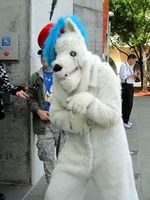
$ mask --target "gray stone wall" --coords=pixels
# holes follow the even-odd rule
[[[83,21],[86,26],[88,31],[89,45],[89,50],[90,50],[94,53],[95,53],[101,57],[102,51],[102,9],[103,1],[95,0],[92,1],[88,0],[81,0],[83,1],[78,0],[74,0],[74,14],[78,15]]]
[[[0,182],[29,182],[30,174],[30,167],[29,156],[30,152],[29,148],[29,141],[28,116],[28,112],[25,101],[17,97],[13,96],[11,104],[7,105],[5,115],[6,115],[5,119],[0,121]],[[8,0],[6,1],[0,0],[0,33],[7,33],[11,32],[18,33],[19,37],[19,61],[8,61],[2,62],[5,66],[9,76],[12,83],[25,86],[28,85],[29,71],[30,66],[29,65],[29,18],[30,14],[29,9],[29,0]]]

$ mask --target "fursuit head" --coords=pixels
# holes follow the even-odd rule
[[[95,123],[101,127],[112,126],[119,120],[121,119],[121,114],[120,83],[116,75],[109,64],[101,62],[100,58],[88,51],[86,43],[87,37],[83,27],[72,18],[69,17],[64,19],[63,27],[59,25],[60,21],[56,24],[46,42],[46,46],[44,50],[44,53],[49,65],[53,68],[54,73],[53,96],[53,100],[51,108],[51,118],[53,123],[60,128],[66,131],[80,133],[88,132]],[[59,35],[57,39],[53,39],[53,36]],[[54,54],[54,48],[55,50],[55,57]],[[58,28],[58,30],[54,30]]]
[[[67,17],[58,21],[51,32],[46,42],[44,51],[47,61],[54,71],[53,90],[53,98],[50,111],[50,117],[54,125],[60,129],[64,130],[68,134],[68,138],[62,150],[59,155],[57,163],[53,173],[50,185],[48,187],[44,200],[83,200],[89,180],[92,180],[100,193],[103,200],[138,200],[134,179],[131,159],[128,146],[126,134],[123,125],[121,114],[121,89],[119,80],[109,64],[102,62],[98,56],[93,54],[87,49],[85,33],[83,28],[73,17]]]

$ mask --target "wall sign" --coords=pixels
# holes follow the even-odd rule
[[[0,34],[0,60],[18,60],[18,34],[16,33],[9,33],[5,34]]]

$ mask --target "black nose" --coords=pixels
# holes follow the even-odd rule
[[[55,64],[53,68],[53,71],[56,72],[61,71],[61,70],[63,67],[61,65],[57,64]]]

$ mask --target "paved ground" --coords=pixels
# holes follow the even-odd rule
[[[134,100],[134,106],[132,112],[131,120],[134,124],[132,129],[128,130],[127,131],[127,135],[129,143],[129,145],[132,156],[133,161],[136,184],[140,200],[150,200],[150,188],[149,190],[150,184],[150,96],[145,96],[141,97],[135,97]],[[47,186],[46,184],[45,177],[43,177],[36,186],[32,190],[32,186],[25,186],[18,189],[18,191],[15,187],[15,190],[11,190],[5,187],[5,193],[7,197],[6,200],[43,200],[43,197]],[[100,198],[93,184],[89,182],[89,185],[85,200],[100,200]],[[0,191],[4,191],[4,187],[3,190]]]
[[[137,151],[137,155],[132,156],[133,158],[134,170],[136,174],[137,181],[137,187],[140,199],[141,200],[150,200],[150,149],[150,96],[145,96],[141,97],[135,97],[134,100],[134,105],[132,115],[132,120],[134,124],[133,128],[132,129],[127,131],[128,140],[129,142],[130,150]]]
[[[131,120],[133,123],[133,128],[131,129],[126,130],[129,143],[129,147],[132,155],[134,169],[136,184],[140,200],[150,200],[150,188],[149,190],[150,183],[150,97],[148,96],[145,96],[141,97],[135,97],[134,100],[134,106],[132,111]],[[41,181],[42,184],[39,184],[37,188],[40,188],[40,190],[35,188],[31,194],[26,198],[23,200],[43,200],[43,195],[45,191],[45,186],[47,186],[42,183],[45,182],[43,177]],[[100,198],[93,184],[94,183],[89,183],[89,185],[85,200],[100,200]],[[40,191],[40,195],[38,197],[38,191]],[[42,187],[39,185],[43,185]],[[43,186],[43,191],[42,189]]]

